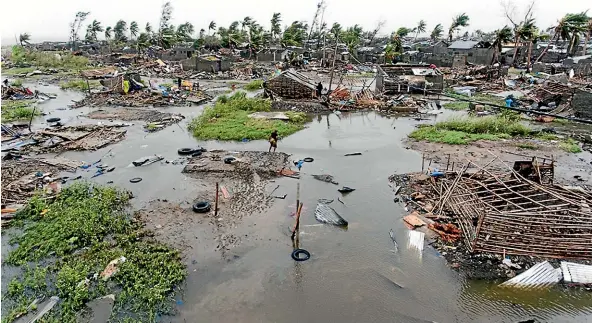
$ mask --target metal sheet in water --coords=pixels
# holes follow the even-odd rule
[[[561,274],[559,269],[556,269],[547,261],[537,264],[519,275],[499,285],[502,286],[509,287],[532,288],[541,288],[553,285],[559,282],[561,278]]]
[[[592,266],[562,261],[561,264],[561,269],[563,274],[563,278],[565,282],[579,283],[586,284],[592,284]]]
[[[319,221],[323,223],[331,224],[339,226],[347,226],[348,222],[339,215],[334,209],[323,203],[318,203],[315,212],[315,218]]]
[[[425,235],[425,233],[417,231],[409,231],[408,236],[409,245],[410,247],[418,249],[420,251],[422,251],[424,247]]]

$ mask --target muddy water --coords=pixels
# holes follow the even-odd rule
[[[177,296],[179,306],[177,316],[160,318],[164,322],[425,322],[511,322],[533,318],[548,322],[585,322],[592,319],[592,295],[573,291],[552,290],[535,293],[520,293],[497,288],[495,283],[469,281],[448,267],[443,257],[427,244],[422,253],[407,247],[407,231],[400,220],[407,212],[398,204],[393,203],[391,190],[387,185],[388,174],[421,170],[421,155],[406,148],[402,140],[417,122],[408,118],[385,118],[373,113],[316,116],[307,129],[280,141],[279,150],[293,154],[294,159],[313,156],[314,162],[304,164],[301,180],[282,178],[267,186],[270,192],[280,184],[274,195],[288,194],[285,200],[278,200],[268,212],[247,217],[235,231],[242,237],[240,246],[231,250],[229,259],[221,260],[216,253],[195,251],[187,259],[189,273],[183,294]],[[143,167],[130,166],[131,161],[147,155],[160,154],[169,160],[175,160],[177,148],[201,145],[209,149],[266,150],[269,145],[264,141],[241,143],[196,142],[186,130],[187,121],[202,112],[203,107],[180,107],[161,110],[183,114],[188,118],[178,126],[174,125],[156,133],[144,133],[141,121],[129,127],[126,140],[95,152],[65,152],[62,157],[93,162],[102,158],[102,163],[117,167],[115,171],[92,179],[100,183],[109,182],[133,190],[135,207],[141,207],[156,198],[179,202],[189,200],[200,182],[180,174],[183,165],[155,164]],[[293,247],[288,236],[296,203],[296,188],[298,181],[304,208],[301,222],[300,247],[308,250],[312,256],[309,261],[298,263],[289,258]],[[312,215],[318,198],[335,199],[332,205],[350,224],[347,230],[319,224]],[[91,110],[55,110],[76,94],[57,91],[61,97],[45,104],[48,112],[68,120],[66,124],[97,123],[78,116]],[[317,181],[309,175],[324,173],[334,175],[340,186]],[[336,191],[342,184],[357,190],[344,197]],[[396,251],[389,236],[389,229],[394,230],[399,247]],[[128,182],[132,177],[142,177],[143,181],[137,184]],[[361,156],[344,157],[350,152],[362,152]],[[85,178],[90,178],[92,172],[81,172]]]

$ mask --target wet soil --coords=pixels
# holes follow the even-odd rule
[[[126,108],[121,107],[117,108],[103,108],[93,111],[85,116],[92,119],[105,119],[113,122],[114,120],[127,121],[143,121],[150,124],[144,127],[149,131],[158,131],[163,129],[166,127],[179,122],[185,118],[183,115],[159,111],[147,108]]]

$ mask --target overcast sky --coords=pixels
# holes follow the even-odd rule
[[[136,20],[142,28],[148,22],[157,27],[161,10],[164,0],[67,0],[31,0],[26,2],[12,1],[5,1],[2,6],[0,28],[2,45],[7,45],[15,42],[15,35],[26,32],[31,34],[33,42],[64,40],[68,40],[69,26],[77,11],[91,11],[86,24],[96,18],[105,26],[113,26],[119,18],[128,22]],[[326,0],[325,20],[329,26],[334,22],[340,22],[344,27],[358,23],[365,29],[373,29],[379,20],[387,21],[380,33],[389,33],[400,26],[413,27],[421,18],[427,22],[429,32],[438,22],[448,27],[453,16],[466,11],[470,19],[469,32],[478,29],[486,32],[494,30],[508,23],[504,16],[500,0],[431,0],[413,1],[389,0]],[[318,0],[172,0],[173,10],[173,23],[178,24],[188,21],[194,25],[197,33],[201,28],[206,29],[210,21],[214,20],[218,26],[228,26],[233,20],[241,20],[246,16],[250,16],[268,29],[273,12],[281,12],[283,26],[297,20],[312,21]],[[535,16],[538,26],[544,29],[553,25],[563,15],[592,9],[592,0],[538,0],[535,6]],[[510,0],[515,6],[517,16],[522,15],[530,0]],[[84,26],[80,32],[80,37],[84,37]]]

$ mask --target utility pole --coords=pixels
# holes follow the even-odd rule
[[[338,40],[338,35],[335,35],[335,47],[332,64],[330,77],[330,81],[328,91],[329,94],[331,92],[331,88],[333,79],[335,62],[336,62],[336,57],[338,45],[339,38]]]
[[[321,0],[321,2],[317,4],[317,9],[314,16],[307,39],[305,46],[305,48],[308,48],[308,44],[315,24],[316,23],[320,12],[322,7],[324,6],[324,0]]]

